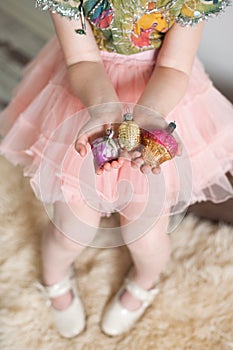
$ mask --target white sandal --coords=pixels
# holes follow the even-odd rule
[[[84,330],[85,326],[85,314],[83,305],[79,297],[75,281],[73,277],[69,274],[60,282],[51,286],[45,286],[39,283],[35,284],[37,288],[41,291],[46,299],[46,304],[51,308],[51,312],[54,324],[57,330],[63,337],[70,338],[75,336],[79,334]],[[52,304],[51,298],[55,298],[64,294],[69,290],[72,291],[73,299],[71,303],[67,308],[63,310],[59,310],[53,307]]]
[[[122,287],[112,299],[107,307],[102,320],[101,328],[105,334],[112,336],[116,336],[125,333],[131,329],[139,318],[142,316],[145,311],[152,303],[155,298],[155,296],[159,293],[159,289],[156,288],[148,290],[145,290],[139,286],[129,278],[126,278]],[[136,298],[143,302],[140,307],[134,311],[131,311],[122,306],[120,301],[120,297],[125,289],[132,295]]]

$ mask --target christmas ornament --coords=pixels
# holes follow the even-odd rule
[[[124,121],[121,124],[118,131],[118,141],[121,148],[128,151],[131,151],[135,149],[139,146],[140,142],[140,129],[138,125],[133,121],[133,115],[129,113],[125,113],[123,117]]]
[[[170,122],[166,129],[155,129],[148,131],[142,131],[142,141],[141,141],[144,146],[142,152],[142,157],[145,163],[145,164],[149,164],[152,168],[157,166],[168,160],[172,159],[177,154],[178,150],[178,144],[173,135],[172,134],[176,127],[176,125],[174,122]]]
[[[118,157],[118,153],[119,147],[118,143],[116,139],[113,139],[114,133],[113,129],[108,129],[105,136],[97,138],[91,143],[91,147],[94,158],[94,162],[95,170],[102,168],[103,166],[106,162],[110,162],[117,159]]]

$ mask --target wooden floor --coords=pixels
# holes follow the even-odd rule
[[[10,100],[12,91],[22,74],[22,69],[35,55],[53,33],[53,29],[48,14],[35,9],[33,0],[22,0],[18,1],[14,0],[8,0],[6,1],[0,1],[0,108],[3,108]]]

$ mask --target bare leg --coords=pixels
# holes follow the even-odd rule
[[[74,217],[65,203],[57,202],[54,206],[54,221],[57,226],[58,224],[59,230],[54,224],[50,223],[48,230],[44,234],[42,240],[42,269],[43,283],[48,286],[58,283],[67,275],[71,265],[84,248],[86,246],[75,242],[67,237],[68,233],[77,230],[84,229],[88,226],[77,225],[78,221],[74,219]],[[98,226],[100,218],[100,214],[82,203],[75,206],[75,210],[77,210],[79,217],[85,222],[90,222],[90,217],[93,225],[91,231],[93,235],[89,236],[89,240],[93,239]],[[72,294],[69,292],[59,297],[53,299],[53,306],[60,310],[65,309],[70,303],[72,299]],[[83,232],[83,238],[88,236],[87,232]],[[88,242],[82,242],[88,245]]]
[[[140,286],[145,289],[149,289],[152,288],[158,279],[160,274],[165,267],[170,257],[170,253],[171,249],[170,244],[170,237],[166,234],[166,230],[168,222],[168,217],[166,216],[160,218],[147,234],[131,243],[126,243],[131,255],[135,266],[133,280]],[[126,290],[121,297],[121,302],[123,306],[132,311],[137,309],[141,304],[141,302],[135,298]],[[127,223],[126,219],[122,216],[121,218],[122,224],[122,234],[125,240],[127,236],[127,226],[123,226]]]

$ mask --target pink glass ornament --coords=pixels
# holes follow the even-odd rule
[[[142,135],[142,144],[145,146],[142,153],[143,158],[145,163],[150,165],[150,166],[154,167],[164,162],[173,158],[178,152],[178,144],[173,135],[172,134],[176,127],[176,125],[174,122],[170,122],[166,129],[155,129],[148,131],[143,130]]]
[[[91,147],[94,158],[94,162],[95,170],[97,170],[103,167],[103,166],[106,162],[110,162],[117,159],[118,157],[119,146],[117,140],[113,139],[114,131],[110,129],[109,128],[106,132],[106,136],[100,137],[96,139],[91,143]]]

